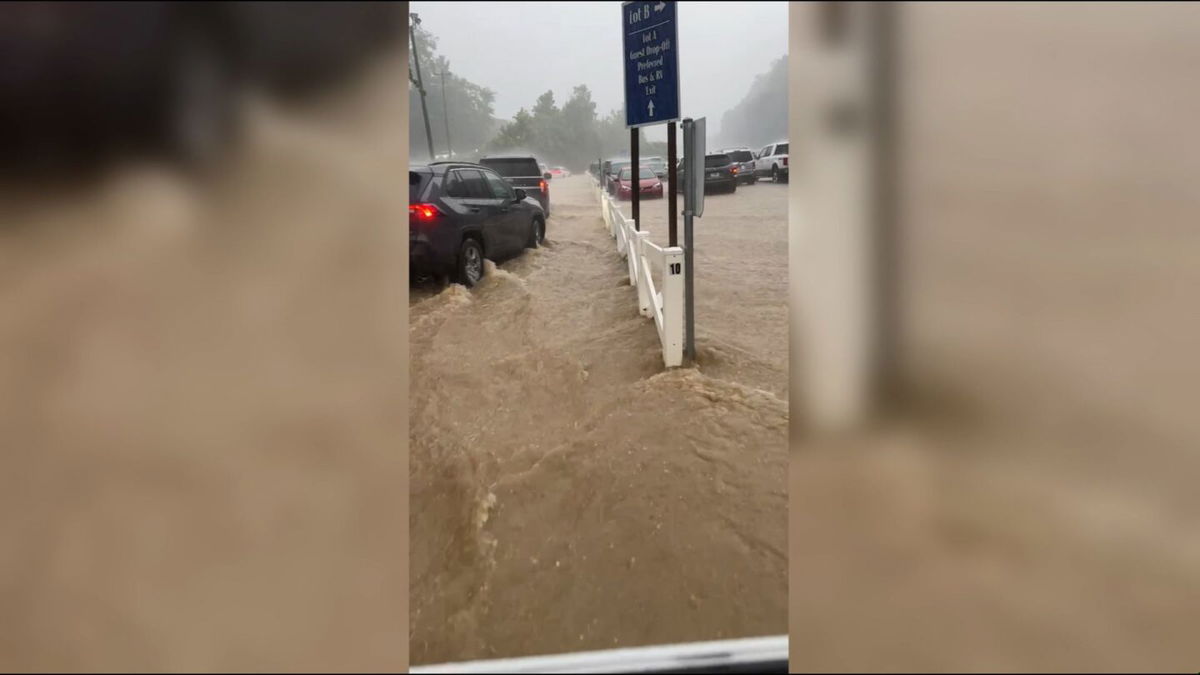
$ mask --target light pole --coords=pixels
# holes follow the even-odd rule
[[[444,121],[446,133],[446,138],[449,157],[452,160],[454,156],[450,133],[450,128],[448,120],[448,111],[446,94],[445,77],[448,66],[448,62],[443,62],[437,74],[440,78],[441,90],[443,102],[443,107]]]
[[[416,78],[414,82],[417,86],[421,99],[421,104],[428,145],[430,161],[435,161],[435,156],[431,131],[425,97],[426,95],[419,65],[419,56],[415,34],[416,27],[421,23],[419,16],[415,13],[410,13],[410,17],[412,21],[410,25],[410,36],[412,44],[412,51],[413,61],[416,71]]]

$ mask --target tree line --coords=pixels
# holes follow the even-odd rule
[[[575,172],[582,172],[596,158],[627,155],[629,146],[629,133],[624,125],[623,112],[618,109],[600,115],[588,87],[582,84],[574,87],[569,98],[559,106],[552,91],[543,93],[530,108],[522,108],[508,121],[496,119],[494,111],[495,91],[454,74],[446,57],[437,53],[437,37],[420,25],[415,30],[430,129],[435,156],[447,155],[452,148],[455,157],[472,161],[489,152],[530,152],[547,164],[564,166]],[[409,121],[410,157],[416,161],[431,161],[419,92],[415,85],[415,62],[410,58],[410,88]],[[665,155],[666,143],[647,143],[643,135],[640,141],[643,156]],[[449,144],[446,130],[449,125]],[[445,83],[443,104],[443,78]]]
[[[623,111],[615,110],[599,116],[589,88],[583,84],[574,87],[570,96],[561,106],[557,105],[552,91],[543,92],[529,111],[523,108],[509,121],[503,124],[487,147],[488,151],[528,151],[550,165],[560,165],[576,172],[584,171],[590,163],[602,158],[626,155],[629,149],[630,135],[625,126]],[[639,137],[639,148],[643,156],[665,155],[666,143],[648,143],[642,133]]]
[[[494,114],[495,91],[454,74],[447,59],[436,52],[436,36],[417,25],[416,38],[435,154],[444,155],[452,146],[456,158],[472,161],[489,152],[530,152],[547,164],[562,166],[579,173],[599,158],[628,156],[630,137],[620,108],[600,114],[589,89],[584,83],[574,87],[569,97],[559,106],[552,91],[546,91],[528,108],[521,108],[510,120],[498,120]],[[722,116],[718,142],[710,138],[709,148],[742,143],[754,148],[787,136],[787,57],[779,57],[767,72],[757,77],[746,97]],[[411,157],[418,161],[430,161],[419,93],[410,80],[409,140]],[[639,143],[641,157],[666,156],[666,142],[649,143],[641,133]],[[449,143],[445,132],[448,121]]]

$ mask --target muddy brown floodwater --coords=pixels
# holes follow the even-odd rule
[[[654,323],[639,315],[623,262],[604,226],[588,176],[554,181],[546,246],[494,267],[477,289],[413,287],[410,297],[411,650],[413,664],[786,633],[787,626],[786,188],[762,184],[713,200],[698,242],[698,367],[664,370]],[[661,243],[648,212],[667,210],[664,201],[646,205],[647,225]]]

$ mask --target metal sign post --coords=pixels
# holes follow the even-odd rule
[[[684,161],[685,181],[684,185],[685,195],[685,213],[689,211],[698,218],[703,215],[705,194],[704,188],[705,184],[704,178],[706,169],[704,159],[706,152],[706,118],[692,119],[688,118],[683,121],[685,152]]]
[[[641,127],[666,123],[668,138],[668,229],[670,247],[677,247],[677,208],[676,123],[680,118],[680,82],[678,65],[677,10],[675,1],[626,0],[622,5],[623,60],[624,72],[626,125],[631,133],[632,210],[635,228],[640,231],[640,187],[639,136]],[[685,322],[686,330],[685,355],[694,360],[692,307],[691,232],[689,215],[685,218]],[[671,274],[678,274],[678,263],[673,263]]]
[[[640,231],[640,184],[639,129],[630,127],[631,159],[631,210],[635,231]]]
[[[677,184],[678,186],[676,122],[668,122],[668,128],[668,206],[669,210],[668,223],[669,246],[673,247],[678,246],[677,231]]]
[[[684,206],[685,308],[685,332],[684,355],[690,362],[695,362],[694,277],[693,234],[693,218],[703,215],[704,201],[706,139],[706,118],[693,119],[683,119],[682,123],[684,138]]]

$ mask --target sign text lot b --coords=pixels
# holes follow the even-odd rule
[[[679,87],[676,3],[661,0],[650,2],[636,0],[623,2],[623,31],[626,127],[638,127],[679,120]]]

